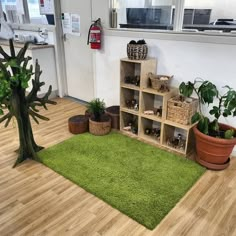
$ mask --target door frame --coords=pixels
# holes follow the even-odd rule
[[[66,66],[65,58],[64,41],[64,37],[61,20],[61,0],[54,0],[55,23],[54,37],[55,41],[55,51],[56,67],[57,71],[58,87],[58,93],[59,97],[63,97],[68,95],[67,79]]]

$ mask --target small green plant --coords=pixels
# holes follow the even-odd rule
[[[97,98],[95,99],[94,99],[89,102],[87,107],[89,112],[94,115],[94,120],[100,122],[101,120],[102,113],[103,115],[105,111],[105,104],[104,100],[99,100],[101,99]]]
[[[224,86],[223,89],[225,91],[223,95],[221,95],[215,84],[207,80],[203,80],[197,77],[193,82],[187,81],[189,82],[182,82],[179,87],[180,93],[184,96],[189,97],[195,92],[199,100],[199,111],[194,114],[192,118],[192,123],[198,122],[197,126],[198,130],[207,135],[229,139],[230,139],[236,136],[236,132],[232,129],[224,131],[220,130],[219,119],[221,116],[225,117],[232,116],[236,116],[236,91],[232,88],[228,86]],[[203,114],[202,110],[202,106],[205,105],[210,106],[208,105],[213,104],[213,107],[209,110],[209,114],[214,116],[215,119],[211,122],[208,117]]]

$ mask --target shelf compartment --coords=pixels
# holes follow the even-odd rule
[[[125,108],[120,108],[122,112],[123,111],[127,113],[134,114],[132,115],[137,115],[138,117],[139,113],[139,112],[133,109]]]
[[[154,111],[154,115],[148,115],[147,116],[153,117],[155,120],[155,117],[162,119],[163,117],[163,97],[158,95],[142,92],[142,97],[140,107],[141,113],[146,116],[144,113],[146,111],[150,110]],[[159,113],[159,115],[156,114]]]
[[[195,126],[196,122],[195,124],[187,125],[185,125],[178,123],[168,120],[164,120],[166,121],[164,122],[167,126],[168,125],[177,127],[181,129],[187,130],[187,131],[191,129]]]
[[[138,112],[139,108],[135,109],[135,104],[139,104],[139,91],[134,90],[126,88],[121,88],[120,106],[123,108],[130,110],[131,113],[133,111]]]
[[[190,137],[190,133],[192,132],[192,129],[184,129],[180,127],[177,127],[173,124],[168,124],[165,122],[163,126],[163,138],[162,142],[163,146],[164,146],[172,150],[180,153],[186,155],[193,146],[191,144],[192,141],[194,141],[194,136]]]
[[[138,88],[140,87],[140,77],[141,65],[142,64],[131,61],[125,60],[121,60],[120,65],[120,73],[121,83],[122,85],[131,86]],[[138,86],[137,84],[138,82]]]
[[[122,88],[126,88],[139,91],[140,89],[138,86],[130,84],[124,83],[122,81],[121,86]]]
[[[141,120],[140,133],[140,137],[155,144],[160,144],[161,142],[160,140],[162,135],[161,132],[162,132],[161,127],[161,122],[155,121],[142,117]],[[151,130],[150,134],[148,134],[146,133],[146,129],[147,129]],[[151,133],[154,131],[156,133]]]
[[[121,110],[120,115],[120,128],[122,132],[129,134],[133,136],[137,136],[138,134],[138,130],[139,132],[138,127],[139,129],[138,124],[138,116],[133,114],[128,113]],[[131,126],[131,130],[126,130],[123,128],[130,126]],[[135,131],[134,129],[133,127],[135,127]]]
[[[162,121],[163,123],[163,119],[162,118],[157,116],[158,115],[149,115],[141,114],[141,117],[152,120],[152,121],[156,121],[161,123]]]
[[[170,94],[171,94],[172,97],[173,95],[178,93],[178,89],[176,88],[170,88],[170,91],[169,92],[165,92],[161,93],[163,92],[158,92],[157,90],[150,87],[145,86],[145,87],[142,88],[142,91],[148,93],[157,95],[165,97],[166,96]]]

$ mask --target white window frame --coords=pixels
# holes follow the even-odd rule
[[[143,32],[147,33],[150,32],[151,34],[156,33],[161,33],[163,36],[165,33],[169,35],[171,34],[176,35],[172,37],[176,38],[175,37],[175,36],[181,34],[187,35],[188,39],[190,35],[198,36],[196,35],[203,36],[213,36],[212,38],[216,36],[219,36],[220,40],[219,39],[220,42],[224,41],[223,38],[231,38],[230,41],[230,45],[233,41],[231,40],[235,40],[236,34],[236,30],[234,30],[230,32],[209,32],[199,31],[188,29],[183,29],[184,10],[185,6],[185,0],[175,0],[175,12],[173,30],[163,30],[155,29],[157,30],[149,29],[136,28],[120,29],[116,29],[112,28],[108,31],[114,30],[112,31],[126,31],[135,32],[135,31],[139,32]],[[152,5],[152,0],[145,0],[145,7],[151,7]],[[236,44],[236,43],[232,43],[235,44]]]
[[[30,17],[28,4],[27,0],[21,0],[23,4],[24,12],[24,23],[20,24],[16,23],[11,23],[11,25],[26,25],[24,24],[35,25],[31,23],[31,21]],[[1,1],[0,3],[0,15],[2,18],[3,14],[3,11]],[[41,24],[46,27],[49,25],[47,25]],[[50,25],[49,27],[51,27]]]

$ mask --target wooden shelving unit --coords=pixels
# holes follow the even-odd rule
[[[167,120],[166,121],[167,113],[167,100],[178,94],[178,88],[171,88],[169,92],[162,93],[152,88],[148,76],[148,72],[156,73],[157,61],[155,58],[151,58],[144,60],[132,60],[125,58],[120,60],[120,128],[121,132],[129,136],[134,137],[158,146],[181,154],[185,156],[193,150],[194,142],[193,132],[192,129],[193,125],[183,125]],[[180,149],[170,145],[168,140],[178,135],[180,133],[186,141],[184,146]],[[135,84],[126,83],[126,76],[140,78],[140,82],[135,85]],[[144,111],[157,109],[162,107],[162,112],[158,115],[150,115],[144,114]],[[160,130],[160,135],[156,136],[151,134],[147,135],[145,131],[148,129],[156,129]],[[137,129],[129,131],[123,129],[131,123],[137,127]],[[134,109],[127,101],[135,100],[139,106]]]

